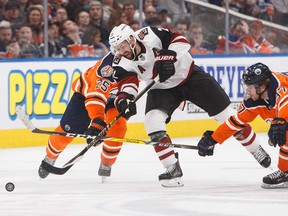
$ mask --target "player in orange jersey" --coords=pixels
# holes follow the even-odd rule
[[[116,97],[117,89],[117,85],[114,81],[113,74],[114,70],[111,66],[114,55],[113,56],[110,52],[85,72],[73,83],[72,88],[75,91],[60,121],[60,125],[54,130],[58,132],[84,133],[90,135],[98,135],[114,117],[119,113],[118,112],[114,105],[114,100]],[[121,142],[104,141],[101,156],[101,163],[99,168],[98,175],[103,177],[103,180],[111,174],[111,167],[116,160],[122,146]],[[74,138],[51,135],[48,140],[48,144],[46,148],[46,155],[44,159],[47,162],[53,165],[60,154]],[[122,117],[107,131],[107,136],[124,138],[127,129],[126,126],[126,120]],[[47,177],[49,173],[40,165],[38,172],[39,176],[43,179]],[[93,140],[87,139],[88,143]]]
[[[262,186],[263,188],[288,187],[288,142],[286,138],[287,137],[288,103],[288,76],[284,74],[273,72],[265,65],[261,63],[256,63],[245,70],[242,76],[242,80],[245,94],[245,97],[240,106],[236,115],[232,116],[228,119],[214,131],[206,131],[198,144],[200,156],[213,155],[214,146],[218,143],[222,143],[231,136],[240,130],[255,119],[258,115],[267,122],[270,122],[271,124],[268,134],[269,138],[269,144],[275,147],[280,146],[278,165],[278,170],[264,177]]]

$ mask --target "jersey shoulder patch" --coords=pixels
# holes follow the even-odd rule
[[[114,71],[113,67],[109,65],[105,65],[107,66],[102,67],[100,71],[101,77],[106,77],[104,78],[108,77],[111,77],[113,75]]]
[[[144,28],[138,33],[138,37],[141,41],[142,40],[144,39],[147,34],[148,36],[148,28]]]

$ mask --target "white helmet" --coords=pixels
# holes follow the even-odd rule
[[[111,47],[112,52],[114,51],[114,47],[118,45],[122,42],[126,40],[129,42],[129,37],[134,35],[134,32],[130,26],[125,24],[120,24],[119,26],[115,26],[112,30],[109,36],[109,43]]]

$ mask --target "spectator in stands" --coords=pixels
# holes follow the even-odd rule
[[[170,25],[171,25],[172,21],[170,17],[168,15],[168,10],[164,8],[160,8],[159,6],[158,10],[155,11],[157,11],[157,15],[158,17],[161,21],[163,26]],[[156,9],[154,6],[153,7]]]
[[[42,0],[29,0],[29,7],[32,7],[38,5],[42,5],[43,6],[44,5],[44,1]]]
[[[56,11],[54,18],[53,16],[53,21],[56,22],[60,23],[60,24],[64,21],[68,19],[68,16],[67,11],[65,7],[59,7]]]
[[[187,21],[183,19],[178,19],[177,21],[176,19],[174,26],[175,26],[174,29],[175,32],[179,32],[180,33],[184,36],[188,38],[187,32],[188,34],[188,28],[189,26]]]
[[[2,21],[4,19],[3,14],[4,14],[4,10],[5,6],[8,1],[9,0],[0,0],[0,21]]]
[[[129,24],[125,13],[122,11],[117,11],[113,12],[110,16],[110,17],[108,21],[108,25],[109,29],[107,30],[111,31],[113,28],[114,27],[119,25],[123,23],[125,24]]]
[[[243,42],[244,36],[248,34],[249,32],[249,28],[248,24],[244,21],[242,20],[238,20],[231,28],[229,34],[229,53],[234,54],[236,54],[255,53],[255,50],[254,50],[249,46]],[[226,40],[225,36],[219,36],[219,38],[217,46],[215,52],[217,54],[224,54],[225,52],[225,46]]]
[[[260,17],[258,18],[262,19],[267,20],[272,22],[273,20],[273,19],[275,12],[274,6],[272,2],[270,1],[272,0],[257,0],[257,5],[259,6],[260,12]]]
[[[211,54],[213,53],[213,49],[212,44],[211,45],[208,41],[204,40],[203,34],[202,27],[200,24],[196,23],[194,24],[192,24],[189,28],[188,34],[188,38],[191,44],[191,50],[190,50],[192,55],[206,55]]]
[[[144,13],[145,15],[145,21],[144,19],[142,26],[143,24],[143,27],[149,26],[149,20],[153,17],[157,16],[156,9],[155,7],[151,5],[152,6],[148,6],[145,11]]]
[[[129,0],[123,4],[123,11],[125,14],[128,22],[132,22],[134,19],[135,12],[136,8],[134,1],[130,0]]]
[[[2,53],[1,56],[5,55],[6,51],[6,46],[11,42],[13,34],[11,26],[9,22],[4,20],[0,22],[0,52]]]
[[[218,39],[219,35],[225,35],[225,13],[217,11],[208,11],[205,13],[203,13],[196,17],[194,22],[196,23],[200,23],[202,27],[203,33],[203,35],[205,35],[206,40],[213,45],[213,50],[215,50],[218,42]],[[206,18],[209,17],[209,19]]]
[[[8,59],[14,58],[18,58],[20,53],[20,47],[18,42],[13,39],[13,40],[8,43],[6,47],[6,53],[5,58]]]
[[[38,46],[44,42],[44,19],[42,11],[38,6],[33,6],[31,7],[30,7],[28,12],[27,17],[26,25],[30,26],[31,30],[32,30],[33,39],[34,43]]]
[[[281,25],[288,26],[288,0],[281,0],[283,1],[276,0],[272,0],[272,2],[275,8],[276,12],[273,19],[273,22],[275,22]]]
[[[138,21],[134,20],[133,20],[129,22],[129,26],[134,30],[132,31],[136,31],[140,29],[140,25]]]
[[[51,20],[48,24],[48,55],[49,57],[58,58],[65,57],[67,52],[67,51],[66,47],[63,47],[60,41],[59,32],[59,28],[60,24],[56,22],[51,22]],[[44,56],[44,44],[42,43],[39,47],[39,48],[41,52],[42,56]]]
[[[247,0],[245,1],[244,2],[242,8],[239,9],[239,12],[245,14],[249,16],[258,17],[260,16],[260,9],[258,5],[256,4],[256,0]]]
[[[30,26],[24,26],[20,28],[18,36],[18,43],[20,47],[20,52],[18,57],[21,58],[37,58],[42,57],[41,53],[38,47],[33,41],[33,37],[32,30]]]
[[[167,9],[167,10],[172,12],[173,10],[173,15],[172,20],[175,20],[183,18],[184,15],[187,14],[187,8],[185,2],[187,1],[177,0],[168,0],[170,1],[164,0],[159,0],[159,2],[158,4],[163,8]]]
[[[67,53],[68,56],[79,57],[88,56],[88,50],[85,50],[85,46],[83,45],[88,45],[88,42],[84,40],[80,33],[79,28],[76,24],[76,23],[70,20],[66,20],[61,24],[59,28],[59,32],[61,36],[61,44],[62,46],[67,48],[68,54]]]
[[[4,20],[9,21],[13,30],[14,31],[19,30],[19,29],[24,23],[25,19],[22,17],[21,16],[19,11],[20,7],[20,5],[18,1],[13,0],[9,0],[6,4],[4,8]]]
[[[87,10],[88,6],[91,1],[92,0],[69,0],[68,4],[65,7],[67,11],[68,15],[68,18],[73,21],[75,21],[76,17],[79,12],[83,10]]]
[[[119,4],[118,4],[117,0],[101,0],[103,7],[103,21],[106,23],[108,23],[109,19],[111,14],[115,13],[119,13],[121,12],[122,14],[122,6]]]
[[[141,14],[142,18],[143,22],[144,21],[146,17],[145,12],[147,8],[147,7],[152,6],[153,6],[153,0],[142,0],[143,4],[143,13]],[[138,10],[140,9],[136,9],[134,16],[135,21],[136,20],[139,20],[140,18],[140,13],[142,13]],[[156,12],[156,7],[155,10]]]
[[[108,47],[109,45],[108,39],[109,35],[109,31],[107,27],[107,23],[104,23],[103,18],[103,10],[101,2],[97,1],[92,1],[89,6],[89,8],[88,12],[90,16],[90,24],[88,25],[91,25],[101,30],[101,38],[104,44]]]
[[[257,53],[263,53],[267,54],[274,53],[279,53],[280,51],[281,50],[270,43],[270,42],[266,40],[264,33],[264,26],[261,20],[254,20],[252,23],[250,30],[250,36],[246,36],[244,39],[244,42],[250,46],[251,48],[255,49]]]
[[[101,41],[101,32],[99,29],[92,26],[89,26],[85,32],[84,35],[84,39],[89,42],[87,43],[90,45],[92,45],[92,51],[90,47],[89,48],[89,56],[101,57],[108,53],[109,51],[105,44]]]
[[[49,13],[48,19],[51,20],[52,20],[53,17],[55,17],[57,9],[63,6],[61,6],[61,1],[57,0],[48,0],[48,15]]]
[[[75,22],[78,26],[81,34],[85,34],[84,33],[88,27],[90,22],[90,16],[88,12],[86,11],[80,11],[76,17]]]
[[[26,17],[27,15],[27,14],[29,7],[29,0],[19,0],[20,7],[19,12],[21,15],[21,17]]]
[[[239,9],[239,12],[244,14],[258,18],[267,20],[272,21],[273,19],[274,11],[274,7],[270,0],[246,0],[243,5],[242,8]]]

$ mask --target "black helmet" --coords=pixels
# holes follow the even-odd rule
[[[265,64],[261,63],[257,63],[255,64],[254,64],[249,67],[243,72],[242,79],[244,83],[244,84],[248,85],[255,84],[260,84],[264,83],[265,80],[271,77],[272,74],[270,69]]]

